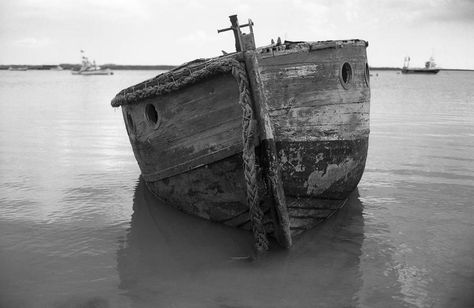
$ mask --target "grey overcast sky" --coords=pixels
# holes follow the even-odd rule
[[[357,38],[369,41],[368,56],[370,66],[402,66],[404,56],[410,55],[414,66],[422,65],[433,54],[440,67],[474,69],[474,0],[255,0],[173,0],[0,0],[0,64],[42,64],[79,63],[81,49],[99,64],[111,63],[122,64],[180,64],[197,58],[221,55],[221,50],[234,51],[233,37],[230,32],[217,34],[217,28],[229,27],[228,15],[238,14],[242,24],[250,17],[255,23],[254,29],[257,46],[267,45],[272,38],[313,41],[320,40]]]

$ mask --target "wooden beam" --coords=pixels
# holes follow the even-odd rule
[[[281,170],[277,154],[273,131],[273,126],[269,117],[267,101],[265,96],[260,74],[257,56],[255,51],[245,51],[244,57],[249,78],[252,95],[256,114],[256,118],[259,124],[259,131],[262,141],[261,146],[266,164],[263,167],[264,175],[268,185],[270,187],[275,207],[276,220],[275,231],[276,238],[283,247],[289,248],[292,244],[290,229],[290,224],[281,175]]]
[[[229,15],[230,22],[231,20],[232,27],[231,27],[234,33],[236,50],[238,52],[242,51],[242,47],[241,34],[240,28],[238,20],[237,15],[231,15],[230,17]]]

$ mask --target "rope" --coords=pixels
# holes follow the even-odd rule
[[[242,132],[243,148],[242,152],[244,175],[246,183],[247,197],[247,201],[249,208],[249,216],[255,240],[255,246],[258,251],[263,251],[268,250],[269,244],[263,222],[264,214],[260,205],[260,198],[258,192],[257,168],[254,141],[256,137],[256,128],[257,124],[253,112],[249,89],[249,84],[244,64],[232,58],[228,58],[217,61],[213,61],[205,64],[204,68],[194,71],[187,68],[187,74],[183,73],[184,70],[169,72],[158,76],[134,87],[123,90],[112,100],[112,106],[117,107],[128,104],[135,104],[144,99],[166,94],[179,90],[217,74],[226,73],[230,72],[239,85],[239,103],[242,109]],[[156,85],[146,86],[155,83],[152,81],[156,81]]]
[[[184,88],[214,75],[230,72],[234,65],[240,65],[238,61],[232,58],[228,58],[211,62],[201,69],[192,72],[189,68],[184,68],[180,70],[167,72],[145,82],[123,90],[115,96],[111,103],[112,107],[117,107],[129,104],[136,104],[145,99],[167,94]]]
[[[245,69],[242,64],[238,63],[232,67],[232,74],[239,84],[239,104],[241,105],[243,114],[243,127],[242,131],[243,147],[242,157],[247,190],[247,202],[249,206],[249,216],[252,226],[256,247],[258,251],[266,251],[269,247],[269,243],[266,234],[263,222],[264,214],[260,206],[260,199],[258,193],[257,167],[256,162],[254,141],[256,137],[256,121],[253,114],[252,103],[250,97],[248,81]]]

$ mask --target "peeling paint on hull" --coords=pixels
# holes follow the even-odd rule
[[[308,142],[278,142],[277,144],[282,170],[282,177],[286,195],[298,197],[311,197],[325,199],[344,199],[354,190],[361,178],[365,167],[368,145],[368,138],[353,140],[316,141]]]

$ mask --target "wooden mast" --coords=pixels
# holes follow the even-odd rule
[[[253,22],[249,19],[247,24],[239,25],[237,15],[230,15],[229,18],[231,22],[231,27],[217,30],[218,33],[224,32],[232,30],[234,35],[236,51],[239,52],[249,50],[255,50],[255,45],[253,33]],[[249,27],[250,31],[249,33],[245,34],[241,32],[240,28],[244,27]]]

